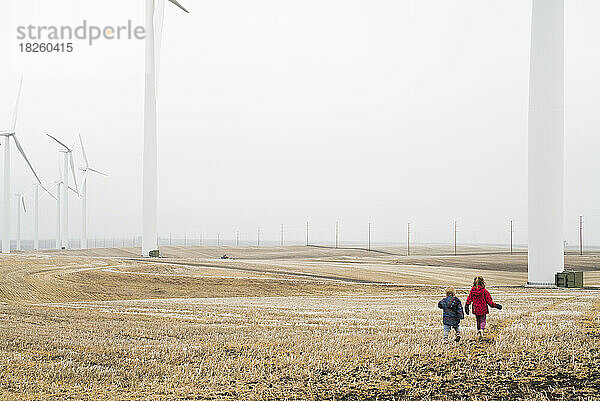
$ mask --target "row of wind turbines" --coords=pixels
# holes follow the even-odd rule
[[[157,143],[157,117],[158,73],[159,69],[165,6],[166,0],[143,0],[145,4],[145,82],[144,105],[144,133],[142,193],[142,256],[158,256],[158,166]],[[24,152],[16,136],[17,113],[21,89],[20,87],[10,130],[0,132],[0,136],[4,137],[5,156],[4,160],[4,196],[2,236],[2,253],[10,253],[10,138],[14,140],[15,145],[27,163],[36,180],[35,191],[35,233],[34,248],[39,249],[38,216],[37,208],[40,188],[57,200],[57,248],[69,248],[68,231],[68,211],[69,191],[74,192],[82,201],[83,221],[81,247],[87,248],[87,177],[89,173],[105,174],[89,166],[80,135],[79,138],[86,165],[80,169],[83,171],[82,191],[79,191],[72,154],[75,144],[70,148],[51,135],[47,135],[57,143],[64,158],[64,167],[59,180],[50,188],[45,188]],[[17,194],[19,205],[17,216],[20,225],[20,209],[25,210],[24,194]],[[186,14],[190,12],[176,0],[167,0]],[[17,249],[20,249],[20,226],[17,228]],[[75,187],[69,186],[69,169],[72,175]],[[57,187],[56,195],[51,193],[52,187]]]
[[[89,174],[108,175],[90,166],[80,132],[71,147],[67,146],[53,135],[46,134],[58,147],[59,154],[63,160],[62,170],[59,162],[59,179],[49,187],[45,186],[31,163],[18,139],[17,132],[18,115],[23,83],[23,78],[21,77],[10,126],[8,130],[0,131],[0,135],[3,139],[2,145],[4,149],[3,211],[2,228],[2,254],[8,254],[11,250],[11,143],[12,141],[29,168],[35,180],[33,189],[34,207],[34,250],[39,249],[39,204],[40,196],[47,194],[56,201],[57,209],[56,249],[69,249],[69,192],[73,193],[82,201],[82,225],[80,245],[82,249],[87,249],[87,183]],[[27,212],[24,192],[13,194],[17,199],[17,215],[16,250],[22,250],[22,225],[21,212]],[[77,177],[73,154],[78,139],[84,161],[84,166],[80,167],[82,184],[80,189],[77,181]],[[70,185],[70,175],[73,179],[73,186]],[[56,189],[56,194],[51,193]],[[39,194],[42,188],[43,193]]]

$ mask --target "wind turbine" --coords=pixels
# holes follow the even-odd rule
[[[58,163],[59,179],[49,188],[45,190],[50,196],[56,200],[56,241],[55,245],[56,249],[61,249],[62,240],[61,233],[61,206],[62,190],[64,183],[62,170],[60,166],[60,160]],[[50,191],[54,189],[56,187],[56,195],[53,195]],[[68,189],[75,193],[77,193],[73,188],[69,186]]]
[[[81,134],[79,134],[79,139],[84,160],[85,166],[79,169],[83,171],[82,186],[81,194],[82,202],[82,220],[81,243],[81,249],[87,249],[87,179],[89,173],[93,173],[105,176],[107,176],[107,174],[90,167],[89,163],[85,149],[82,139]]]
[[[35,183],[33,187],[34,205],[34,243],[33,250],[39,250],[39,204],[40,196],[39,189],[42,188],[45,192],[42,196],[47,193],[56,200],[57,199],[50,191],[54,186],[49,189],[47,189],[42,185]],[[23,197],[26,195],[22,195]]]
[[[22,228],[21,219],[21,205],[25,214],[27,211],[25,203],[24,196],[22,193],[19,193],[14,195],[17,197],[17,231],[16,250],[20,251],[21,249],[22,251],[21,244],[21,232]]]
[[[142,256],[146,257],[153,256],[158,256],[158,183],[157,148],[157,67],[159,63],[162,27],[164,19],[164,0],[146,0],[145,73],[145,93],[144,126],[143,173],[142,216]],[[189,12],[176,0],[168,0],[186,13]],[[155,34],[159,35],[158,42],[155,41]],[[155,28],[155,14],[157,18],[157,25]]]
[[[62,194],[61,204],[62,208],[61,215],[61,244],[60,248],[69,249],[68,198],[69,184],[69,168],[72,174],[75,186],[75,192],[79,195],[73,157],[73,150],[74,146],[69,147],[50,134],[46,135],[59,144],[59,151],[63,156],[64,174],[61,174]]]
[[[59,181],[57,181],[55,185],[57,190],[56,197],[57,206],[56,213],[56,236],[55,247],[60,250],[62,241],[61,236],[61,207],[62,175],[61,173],[61,177]]]
[[[555,273],[564,271],[563,215],[564,199],[564,0],[533,0],[532,5],[531,46],[528,142],[528,212],[529,228],[528,251],[528,284],[535,286],[555,286]]]
[[[31,171],[40,185],[42,184],[40,179],[26,155],[16,135],[18,111],[22,88],[23,78],[21,77],[10,128],[9,130],[0,132],[0,136],[4,137],[3,146],[4,144],[4,177],[3,214],[2,241],[2,253],[6,254],[10,253],[10,242],[11,202],[10,196],[11,190],[11,184],[10,180],[11,172],[11,148],[10,144],[12,138],[19,152],[29,167]]]
[[[33,245],[34,250],[39,250],[39,185],[35,184],[34,195],[34,247]]]

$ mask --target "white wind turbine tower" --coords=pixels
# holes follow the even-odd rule
[[[62,208],[61,213],[61,230],[60,228],[61,245],[59,248],[69,249],[69,231],[68,208],[69,175],[69,169],[72,173],[75,186],[75,193],[79,193],[78,189],[73,157],[73,147],[70,148],[50,134],[46,135],[59,144],[59,151],[63,156],[64,174],[61,174],[62,198],[60,201]]]
[[[528,284],[536,286],[554,286],[555,274],[564,270],[563,218],[564,192],[564,0],[533,0],[531,38],[530,87],[529,106],[528,154],[528,217],[529,221],[528,250]]]
[[[56,236],[55,245],[56,249],[60,249],[62,241],[61,238],[61,199],[62,195],[61,194],[63,182],[62,184],[62,177],[56,184],[57,191],[56,196],[57,207],[56,212]]]
[[[79,138],[82,152],[85,164],[85,166],[79,169],[83,171],[81,196],[82,200],[82,220],[81,243],[81,249],[87,249],[87,181],[89,173],[93,173],[105,176],[107,176],[107,174],[90,167],[89,163],[85,149],[82,139],[81,134],[79,134]]]
[[[146,15],[145,64],[145,93],[144,126],[143,172],[142,217],[142,256],[147,257],[158,254],[158,176],[157,153],[157,67],[159,63],[162,29],[164,18],[164,0],[146,0]],[[168,0],[186,13],[189,12],[176,0]],[[154,39],[158,35],[158,42]]]
[[[60,161],[59,164],[59,180],[55,182],[54,187],[56,187],[56,232],[55,249],[61,249],[62,240],[61,237],[61,207],[62,189],[63,181],[62,177],[62,173],[60,169]]]
[[[34,250],[39,250],[39,185],[35,184],[34,195],[34,247],[33,245]]]
[[[15,145],[38,182],[41,186],[41,181],[27,157],[16,135],[18,111],[21,94],[23,78],[21,78],[12,118],[12,122],[9,130],[0,132],[0,136],[4,137],[3,146],[4,144],[4,177],[3,188],[4,192],[3,197],[2,246],[2,253],[6,254],[10,252],[10,237],[11,207],[11,183],[10,179],[11,175],[11,137]]]
[[[60,160],[58,166],[59,176],[59,180],[55,181],[54,185],[53,185],[46,191],[50,196],[56,200],[56,246],[55,244],[56,249],[61,249],[61,245],[62,241],[61,238],[61,207],[62,189],[64,185],[63,175],[62,170],[60,166]],[[49,192],[56,187],[56,196]],[[76,194],[78,193],[71,187],[67,188]]]
[[[33,188],[34,204],[34,241],[33,250],[39,250],[39,204],[40,196],[39,189],[41,188],[54,199],[57,200],[57,198],[51,193],[49,189],[47,189],[42,185],[35,183]],[[24,202],[23,207],[25,208]],[[50,188],[51,190],[54,186]],[[22,195],[23,197],[26,195]]]
[[[22,230],[21,215],[21,206],[23,209],[24,213],[27,213],[25,202],[23,193],[19,193],[14,195],[17,197],[17,229],[16,250],[19,250],[18,251],[22,250],[21,243],[21,234]]]
[[[66,187],[78,196],[77,191],[73,188],[69,186],[66,186],[63,178],[63,174],[59,160],[58,164],[59,180],[56,181],[53,186],[49,188],[46,192],[50,194],[56,201],[56,249],[61,249],[62,240],[61,233],[61,199],[63,196],[62,189]],[[56,196],[52,195],[51,190],[56,187]]]

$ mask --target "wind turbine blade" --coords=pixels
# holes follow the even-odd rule
[[[68,186],[69,191],[70,190],[78,196],[80,195],[78,191],[72,187],[70,186]]]
[[[32,165],[26,155],[16,135],[14,135],[13,138],[16,146],[19,151],[31,170],[39,184],[41,185],[42,184],[40,179]]]
[[[105,173],[98,170],[92,168],[88,168],[88,170],[93,172],[104,176],[108,176],[109,175]]]
[[[51,186],[47,189],[48,191],[53,189],[61,183],[61,181],[57,181],[55,182],[54,182],[52,186]]]
[[[177,0],[168,0],[172,3],[178,7],[182,10],[187,13],[189,13],[189,11],[182,6]]]
[[[82,188],[84,188],[86,184],[89,171],[90,171],[90,169],[86,169],[83,175],[82,182]]]
[[[69,152],[69,158],[70,162],[71,170],[73,176],[76,192],[79,194],[77,182],[77,179],[75,169],[73,156],[72,152]]]
[[[15,133],[17,123],[17,119],[19,106],[21,95],[22,90],[23,76],[21,76],[19,86],[18,92],[12,117],[11,131]]]
[[[44,185],[40,185],[43,190],[54,199],[57,200],[57,197],[49,191],[52,189],[57,185],[59,184],[57,183],[54,184],[54,185],[47,189]],[[43,197],[43,194],[42,195]]]
[[[45,192],[50,194],[50,195],[56,199],[56,198],[50,191],[55,188],[55,187],[59,185],[60,181],[56,182],[51,186],[48,188],[42,187],[45,191]],[[43,193],[42,196],[44,195]]]
[[[80,133],[79,134],[79,139],[81,146],[82,152],[84,159],[86,167],[86,169],[89,165],[88,159],[87,156],[82,139],[82,137]]]
[[[22,195],[20,197],[23,209],[26,214],[27,212],[27,210],[24,198]]]
[[[55,141],[67,151],[71,151],[72,150],[63,143],[53,136],[49,134],[46,135]]]

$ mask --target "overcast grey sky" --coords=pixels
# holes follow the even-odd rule
[[[531,1],[518,0],[375,0],[255,0],[184,1],[189,16],[167,4],[161,66],[159,103],[160,233],[196,233],[230,239],[238,228],[245,239],[254,239],[259,225],[266,240],[278,240],[280,223],[288,226],[288,239],[303,240],[305,220],[311,222],[314,241],[332,240],[335,221],[341,221],[341,240],[365,240],[367,223],[373,221],[373,241],[405,241],[406,222],[412,222],[418,241],[450,241],[452,220],[458,220],[461,241],[507,242],[509,218],[514,218],[519,242],[527,240],[527,114]],[[35,54],[34,71],[25,75],[18,135],[46,183],[57,179],[58,149],[42,134],[47,131],[72,142],[80,127],[93,167],[110,172],[110,178],[92,177],[89,188],[90,236],[131,236],[141,232],[141,163],[143,92],[143,41],[114,44],[106,42],[78,48],[71,56],[56,59]],[[600,3],[593,0],[566,0],[566,186],[565,235],[570,244],[577,243],[577,215],[586,215],[586,242],[600,245],[600,135],[600,77],[599,23]],[[21,66],[16,58],[16,25],[78,23],[85,18],[98,25],[119,25],[131,18],[135,24],[143,24],[144,0],[109,2],[86,0],[1,0],[1,54],[10,55],[11,63],[0,62],[0,130],[8,126]],[[47,198],[42,203],[41,236],[53,238],[55,230],[55,205]],[[27,191],[34,181],[13,151],[14,191]],[[80,228],[80,205],[72,198],[71,233],[76,239]],[[25,219],[25,237],[32,237],[32,212]]]

